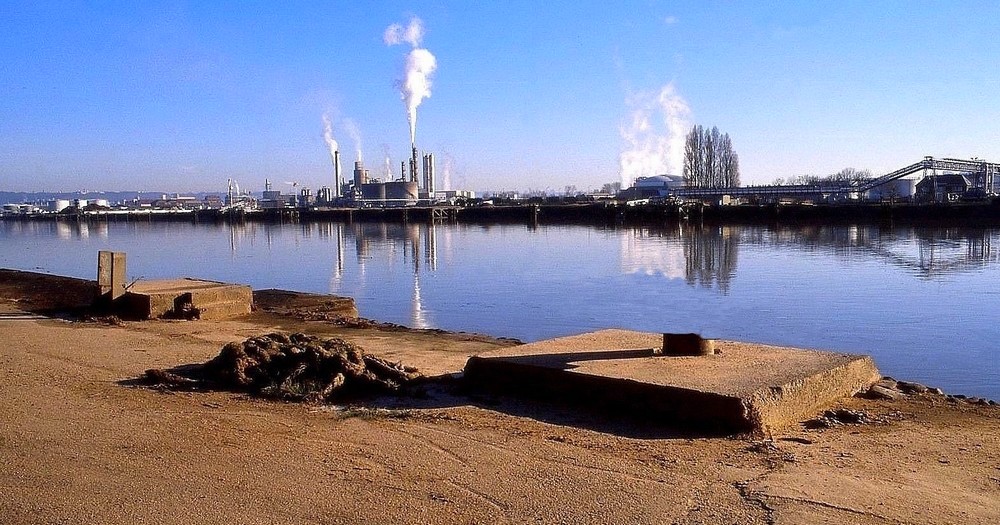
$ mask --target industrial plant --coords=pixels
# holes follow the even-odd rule
[[[314,192],[290,182],[295,191],[285,194],[268,179],[260,195],[244,190],[231,178],[226,196],[211,194],[200,196],[161,194],[132,198],[113,203],[105,199],[51,197],[31,203],[3,205],[3,218],[44,218],[86,220],[130,220],[130,216],[174,220],[268,220],[423,221],[497,221],[614,223],[660,221],[671,218],[772,219],[776,217],[812,219],[834,218],[859,220],[912,217],[922,219],[951,217],[978,220],[1000,218],[1000,162],[929,157],[881,176],[848,180],[820,179],[808,184],[781,184],[711,188],[692,186],[681,176],[668,175],[637,178],[632,186],[613,194],[609,192],[524,198],[475,198],[473,192],[437,189],[434,153],[422,153],[411,144],[409,159],[400,163],[398,177],[374,178],[359,157],[349,179],[342,173],[339,148],[332,151],[333,183]]]
[[[435,157],[433,153],[419,154],[415,145],[411,150],[411,157],[400,164],[399,178],[388,180],[373,177],[361,159],[354,162],[353,178],[345,179],[342,172],[339,149],[333,151],[333,186],[322,186],[314,195],[310,188],[302,188],[297,193],[285,194],[275,188],[270,180],[265,180],[265,188],[257,202],[239,196],[231,191],[227,200],[227,206],[249,209],[258,207],[263,210],[290,208],[380,208],[431,206],[438,204],[455,204],[457,199],[471,199],[475,195],[469,191],[436,189]]]
[[[822,180],[809,184],[780,184],[732,187],[701,187],[688,185],[682,176],[666,175],[636,178],[633,186],[621,192],[617,198],[635,204],[651,200],[670,198],[726,205],[744,204],[877,202],[908,203],[948,203],[986,200],[1000,195],[1000,164],[977,159],[968,160],[949,158],[938,159],[927,155],[922,160],[878,177],[853,180]]]

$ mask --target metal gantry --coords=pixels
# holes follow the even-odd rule
[[[735,197],[744,196],[846,195],[863,193],[893,181],[921,171],[926,175],[928,170],[932,170],[935,176],[939,172],[956,173],[971,176],[972,187],[983,190],[988,194],[996,194],[1000,188],[996,187],[1000,179],[1000,163],[987,162],[979,159],[966,160],[946,158],[938,159],[928,156],[922,160],[876,178],[858,183],[842,182],[825,182],[817,184],[791,185],[772,185],[717,188],[679,188],[671,191],[676,197],[719,197],[726,195]]]

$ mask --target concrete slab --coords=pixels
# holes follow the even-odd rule
[[[605,330],[508,348],[470,358],[465,367],[465,378],[474,386],[500,391],[561,398],[704,430],[728,432],[764,432],[777,429],[811,417],[839,398],[849,396],[876,382],[881,376],[870,357],[719,340],[714,343],[719,354],[700,356],[653,356],[653,350],[662,346],[663,334],[616,330]]]
[[[167,317],[186,317],[191,315],[200,319],[226,319],[251,313],[253,301],[252,291],[249,286],[186,278],[179,279],[140,281],[133,284],[128,290],[122,303],[129,316],[144,319]]]

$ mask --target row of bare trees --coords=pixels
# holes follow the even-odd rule
[[[716,126],[708,129],[696,124],[686,136],[683,175],[688,186],[713,188],[736,187],[740,185],[739,162],[738,156],[734,150],[729,135],[721,133]]]
[[[771,184],[778,185],[806,185],[833,182],[838,182],[855,183],[864,182],[875,178],[872,172],[866,169],[857,169],[848,167],[835,174],[825,176],[809,175],[799,175],[786,178],[779,178],[774,180]]]

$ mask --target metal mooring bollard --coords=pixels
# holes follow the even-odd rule
[[[700,335],[692,333],[684,334],[663,333],[663,343],[661,351],[661,355],[668,356],[697,356],[712,355],[716,353],[715,349],[714,340],[702,338]]]

